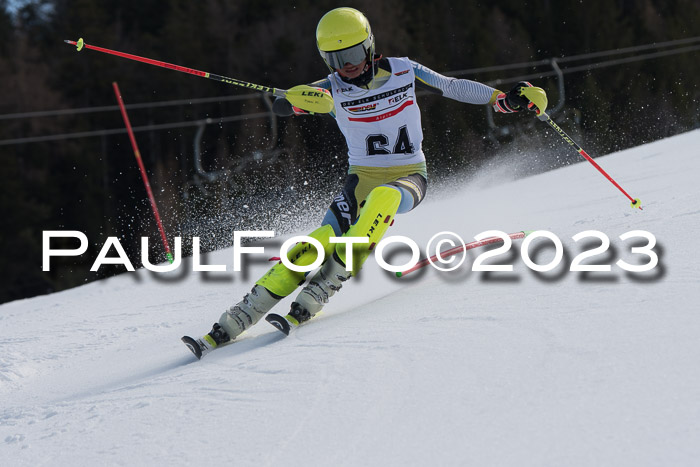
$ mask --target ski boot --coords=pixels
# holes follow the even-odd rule
[[[345,270],[345,266],[335,253],[313,277],[308,285],[304,287],[291,305],[290,312],[284,317],[271,313],[265,319],[286,335],[294,328],[307,321],[317,314],[335,293],[342,288],[342,284],[351,277],[351,272]]]
[[[313,277],[309,283],[300,292],[291,306],[290,314],[292,318],[301,323],[310,319],[317,314],[335,293],[342,288],[342,284],[351,277],[351,272],[345,270],[345,266],[335,253]]]
[[[257,285],[238,303],[230,307],[228,311],[223,313],[218,323],[214,323],[212,331],[197,340],[186,335],[181,339],[198,359],[220,346],[231,342],[244,331],[259,321],[281,298],[269,292],[263,286]]]
[[[221,315],[219,323],[233,340],[244,331],[255,324],[271,309],[280,301],[282,297],[273,294],[264,287],[260,285],[255,285],[251,290],[240,302],[233,306],[226,312]]]

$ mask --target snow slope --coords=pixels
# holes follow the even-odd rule
[[[644,205],[644,211],[632,210],[623,196],[586,162],[498,186],[498,170],[484,174],[484,182],[436,193],[414,212],[399,218],[389,235],[407,235],[422,246],[438,231],[455,231],[468,241],[483,230],[550,230],[563,241],[566,254],[562,265],[549,273],[535,274],[519,258],[520,241],[502,259],[515,265],[513,273],[475,273],[469,267],[479,250],[458,270],[450,274],[430,269],[397,280],[370,260],[359,278],[353,279],[319,317],[286,339],[263,321],[238,342],[197,361],[179,340],[181,335],[205,333],[223,310],[239,299],[268,265],[265,260],[250,261],[245,273],[192,273],[191,262],[169,275],[137,271],[60,293],[0,305],[0,465],[291,465],[516,465],[521,466],[694,465],[700,457],[700,260],[695,235],[700,227],[699,130],[597,159],[599,163]],[[618,240],[619,235],[639,228],[655,234],[660,264],[648,273],[628,274],[614,265],[611,272],[581,273],[567,271],[572,258],[585,249],[570,237],[585,230],[602,230],[612,241],[611,249],[588,263],[646,263],[644,256],[630,253],[632,242]],[[540,241],[532,244],[533,258],[543,265],[553,257],[553,250]],[[232,251],[227,249],[206,256],[208,263],[232,266]],[[398,254],[393,261],[402,263],[408,255]]]

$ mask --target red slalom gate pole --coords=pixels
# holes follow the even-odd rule
[[[149,199],[157,223],[164,247],[166,251],[166,256],[169,262],[173,263],[174,259],[169,246],[161,221],[156,203],[138,147],[134,135],[125,107],[117,82],[113,82],[112,84],[127,130],[131,143]]]
[[[442,259],[452,256],[460,252],[492,244],[504,242],[502,237],[490,237],[479,241],[476,241],[455,247],[427,258],[419,262],[411,268],[402,272],[396,272],[396,277],[402,277],[407,275],[432,263],[438,259],[438,255]],[[507,235],[512,239],[521,239],[526,237],[532,231],[523,231]]]

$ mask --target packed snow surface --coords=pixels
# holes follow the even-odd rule
[[[534,273],[520,256],[521,240],[514,241],[510,251],[485,263],[514,264],[513,272],[472,272],[473,260],[487,249],[472,250],[461,268],[449,273],[428,268],[398,280],[371,259],[359,277],[347,283],[320,315],[286,339],[264,320],[237,341],[197,361],[179,339],[183,334],[202,336],[269,266],[266,257],[278,255],[281,239],[264,241],[265,254],[250,256],[243,272],[233,272],[232,249],[205,254],[206,263],[227,265],[227,272],[193,272],[190,258],[174,273],[157,274],[141,270],[55,294],[0,305],[0,465],[245,465],[266,466],[395,465],[642,466],[695,465],[700,456],[700,272],[697,235],[700,230],[700,130],[599,158],[598,162],[632,195],[641,199],[644,210],[632,209],[625,197],[586,162],[503,184],[496,167],[468,186],[433,192],[415,212],[400,216],[388,234],[411,237],[424,251],[429,238],[440,231],[453,231],[469,242],[482,231],[548,230],[562,240],[564,255],[560,265],[550,272]],[[575,242],[571,237],[589,229],[602,232],[611,240],[610,248],[582,264],[611,264],[611,272],[569,272],[574,257],[602,243],[592,237]],[[659,265],[645,273],[628,273],[614,263],[646,264],[650,258],[631,249],[648,243],[642,237],[623,241],[618,236],[638,229],[654,234]],[[528,248],[534,262],[545,265],[555,257],[552,241],[539,238]],[[407,250],[389,256],[396,265],[409,259]],[[291,297],[278,306],[279,312],[288,309]]]

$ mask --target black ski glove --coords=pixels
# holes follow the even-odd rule
[[[525,109],[530,110],[534,110],[534,104],[526,97],[520,94],[522,88],[527,87],[532,87],[531,83],[524,81],[520,81],[507,93],[502,93],[498,94],[494,103],[493,104],[493,108],[496,112],[505,113],[511,113],[518,112]]]

